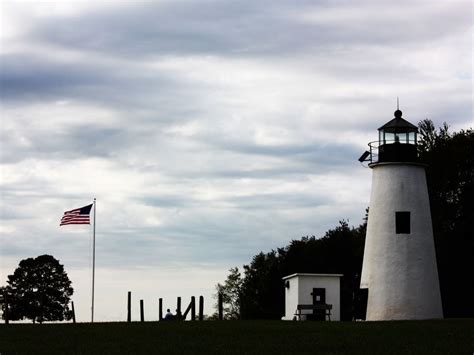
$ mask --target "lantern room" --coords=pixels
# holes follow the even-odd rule
[[[398,110],[394,112],[395,118],[390,121],[378,129],[379,131],[379,143],[382,144],[393,143],[397,142],[403,144],[417,144],[417,135],[418,129],[414,125],[402,118],[402,111]]]
[[[414,125],[402,118],[402,111],[397,109],[394,114],[395,118],[388,122],[378,129],[379,133],[379,141],[369,143],[370,151],[363,154],[359,160],[361,162],[369,160],[371,165],[372,164],[392,162],[417,162],[417,138],[418,128]]]

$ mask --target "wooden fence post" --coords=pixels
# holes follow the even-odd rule
[[[76,323],[75,310],[74,306],[74,302],[72,301],[71,300],[72,315],[72,319],[74,324]]]
[[[181,320],[185,321],[187,316],[190,311],[194,312],[195,314],[195,311],[192,311],[194,308],[194,295],[191,299],[191,301],[186,309],[183,314],[181,318]],[[194,320],[193,318],[192,320]],[[195,315],[194,316],[195,318]]]
[[[4,298],[4,314],[5,324],[9,324],[9,306],[8,299],[5,293]]]
[[[159,298],[159,321],[162,321],[163,319],[163,299],[161,298]]]
[[[218,304],[219,320],[223,320],[223,297],[222,293],[219,293],[218,296]]]
[[[140,300],[140,316],[141,322],[144,322],[144,304],[143,300]]]
[[[199,298],[199,321],[203,321],[204,302],[204,298],[205,297],[201,296]]]
[[[195,321],[196,317],[195,296],[192,296],[191,299],[191,320],[194,321]]]
[[[177,301],[176,318],[179,320],[181,320],[182,315],[181,310],[181,297],[177,297]]]
[[[128,297],[127,314],[127,322],[131,322],[131,291],[128,291]]]
[[[244,319],[243,316],[244,312],[243,301],[242,293],[239,293],[238,299],[239,309],[239,318],[237,319],[241,320]]]

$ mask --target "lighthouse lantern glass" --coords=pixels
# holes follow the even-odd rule
[[[410,143],[408,141],[408,133],[406,132],[403,132],[399,133],[395,133],[395,142],[398,142],[404,144]]]
[[[411,131],[407,130],[408,131],[379,130],[379,145],[386,144],[400,143],[403,144],[412,144],[417,145],[417,135],[415,131]]]

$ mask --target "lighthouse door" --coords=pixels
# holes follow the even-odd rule
[[[313,298],[313,305],[325,305],[326,303],[326,289],[324,288],[313,288],[312,296]],[[323,309],[314,309],[313,312],[313,319],[318,320],[325,320],[325,310]]]

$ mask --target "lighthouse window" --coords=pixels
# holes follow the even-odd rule
[[[411,233],[410,226],[410,212],[402,211],[400,212],[395,212],[396,222],[396,234],[409,234]]]
[[[388,143],[390,144],[394,142],[395,140],[395,134],[390,132],[385,132],[384,135],[384,143]]]

